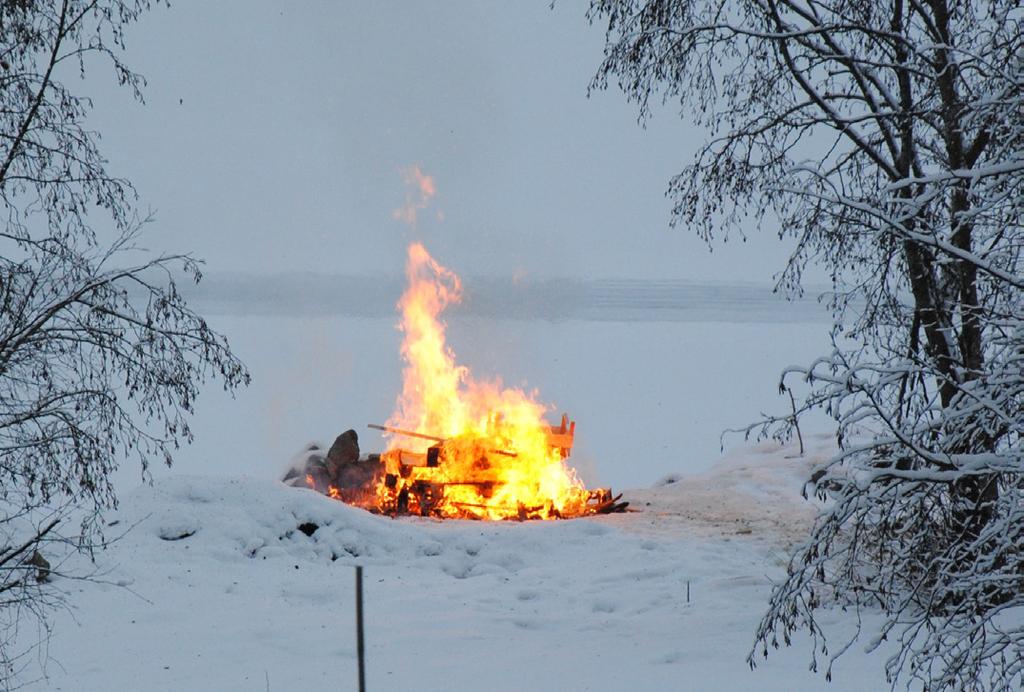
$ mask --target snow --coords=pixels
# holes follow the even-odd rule
[[[44,678],[28,690],[334,690],[355,688],[354,565],[364,565],[368,688],[474,690],[820,690],[825,679],[809,672],[807,642],[774,654],[752,673],[744,661],[773,580],[781,575],[787,548],[803,535],[816,510],[799,493],[811,466],[830,452],[827,438],[815,437],[806,456],[767,443],[727,456],[703,473],[664,480],[652,488],[626,491],[634,513],[567,521],[489,523],[380,517],[313,493],[261,478],[173,475],[131,492],[111,520],[110,535],[131,528],[96,560],[97,583],[57,577],[54,586],[65,594],[69,608],[57,615]],[[883,689],[880,659],[867,667],[853,651],[838,665],[833,690]],[[90,569],[82,557],[72,556],[62,567],[68,573]],[[309,537],[297,527],[308,521],[319,527]],[[849,629],[849,622],[837,615],[836,626]]]
[[[120,537],[92,563],[79,554],[47,555],[63,574],[51,583],[68,607],[54,612],[52,636],[20,674],[28,690],[334,690],[355,688],[354,565],[364,566],[368,688],[403,690],[821,690],[824,676],[809,672],[810,643],[800,639],[750,671],[745,660],[774,581],[782,576],[789,549],[802,538],[817,509],[799,493],[813,466],[833,452],[829,437],[805,427],[806,456],[791,448],[727,437],[728,453],[721,457],[719,433],[789,403],[777,395],[777,376],[786,363],[810,359],[828,340],[822,313],[780,301],[751,308],[750,289],[692,285],[571,283],[507,292],[507,286],[470,292],[466,306],[448,315],[450,346],[478,375],[501,374],[507,383],[539,388],[543,399],[578,420],[572,462],[588,485],[610,485],[631,502],[632,513],[578,520],[536,523],[445,522],[379,517],[275,480],[308,439],[327,444],[345,428],[357,428],[364,452],[380,451],[382,442],[362,426],[386,420],[400,386],[399,339],[391,312],[400,282],[378,294],[313,289],[253,291],[240,284],[215,290],[224,300],[196,296],[214,327],[226,333],[254,374],[254,385],[231,400],[211,385],[201,395],[193,425],[196,443],[180,452],[172,469],[155,468],[153,485],[139,484],[137,468],[126,466],[118,475],[122,506],[108,517],[107,537]],[[868,658],[855,647],[838,663],[830,690],[882,690],[885,644]],[[820,615],[840,641],[856,627],[850,614],[829,611]],[[20,633],[25,644],[38,634],[26,621]],[[308,522],[319,527],[309,537],[298,527]],[[300,309],[307,297],[319,307],[308,313]]]

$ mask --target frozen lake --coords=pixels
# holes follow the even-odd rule
[[[500,376],[506,384],[537,389],[556,419],[564,411],[577,421],[576,447],[570,460],[586,482],[619,488],[647,486],[669,473],[705,471],[720,455],[720,432],[755,419],[761,411],[788,409],[788,400],[777,395],[777,374],[786,365],[804,362],[827,349],[829,315],[813,296],[791,302],[773,294],[767,285],[658,281],[469,279],[465,281],[465,301],[447,312],[448,344],[477,377]],[[401,279],[307,275],[235,276],[207,279],[193,294],[194,305],[225,335],[251,370],[254,383],[233,400],[213,386],[199,400],[194,426],[195,444],[178,452],[174,472],[273,478],[304,444],[314,440],[328,443],[348,427],[358,430],[363,451],[380,451],[383,440],[365,425],[387,420],[401,384],[400,337],[393,308],[403,288]],[[119,474],[124,488],[135,485],[138,471],[130,465]],[[726,436],[726,449],[743,444],[741,436]],[[828,430],[826,419],[811,429]]]

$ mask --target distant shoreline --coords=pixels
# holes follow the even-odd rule
[[[799,322],[828,323],[832,320],[827,306],[817,299],[826,289],[817,286],[806,291],[803,297],[788,299],[772,291],[771,285],[735,282],[699,282],[674,280],[549,278],[525,279],[466,277],[463,302],[450,308],[448,315],[494,319],[557,321],[686,322]],[[213,314],[302,316],[335,315],[363,318],[383,318],[395,315],[395,305],[405,285],[401,278],[309,274],[241,275],[208,276],[200,284],[179,285],[181,292],[202,312]]]

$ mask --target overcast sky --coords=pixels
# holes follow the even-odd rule
[[[135,181],[143,203],[157,211],[145,243],[152,249],[191,251],[208,260],[208,271],[285,272],[309,270],[345,274],[399,274],[409,239],[422,239],[438,259],[462,274],[768,281],[782,265],[785,249],[769,228],[744,245],[734,242],[711,253],[686,229],[668,229],[670,202],[663,196],[670,177],[686,163],[704,134],[666,107],[643,130],[636,124],[636,110],[617,90],[587,98],[586,87],[602,56],[602,28],[587,24],[584,3],[508,2],[294,2],[177,0],[171,8],[156,8],[129,31],[128,61],[148,78],[147,105],[135,105],[106,72],[90,79],[87,91],[97,98],[95,118],[112,171]],[[437,193],[412,230],[391,214],[407,199],[402,168],[414,164],[431,177]]]

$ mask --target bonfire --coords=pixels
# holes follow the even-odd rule
[[[370,425],[386,434],[386,451],[360,458],[357,434],[351,430],[341,435],[324,458],[315,447],[307,451],[304,474],[296,470],[286,480],[297,480],[337,499],[380,513],[491,520],[568,518],[623,510],[627,506],[607,488],[588,490],[567,461],[573,446],[576,424],[563,414],[557,425],[545,419],[551,408],[538,401],[538,393],[503,385],[500,379],[476,379],[468,368],[459,364],[446,339],[443,310],[461,300],[462,284],[458,276],[434,260],[420,243],[408,246],[407,287],[397,306],[401,314],[403,385],[393,413],[385,425]]]

